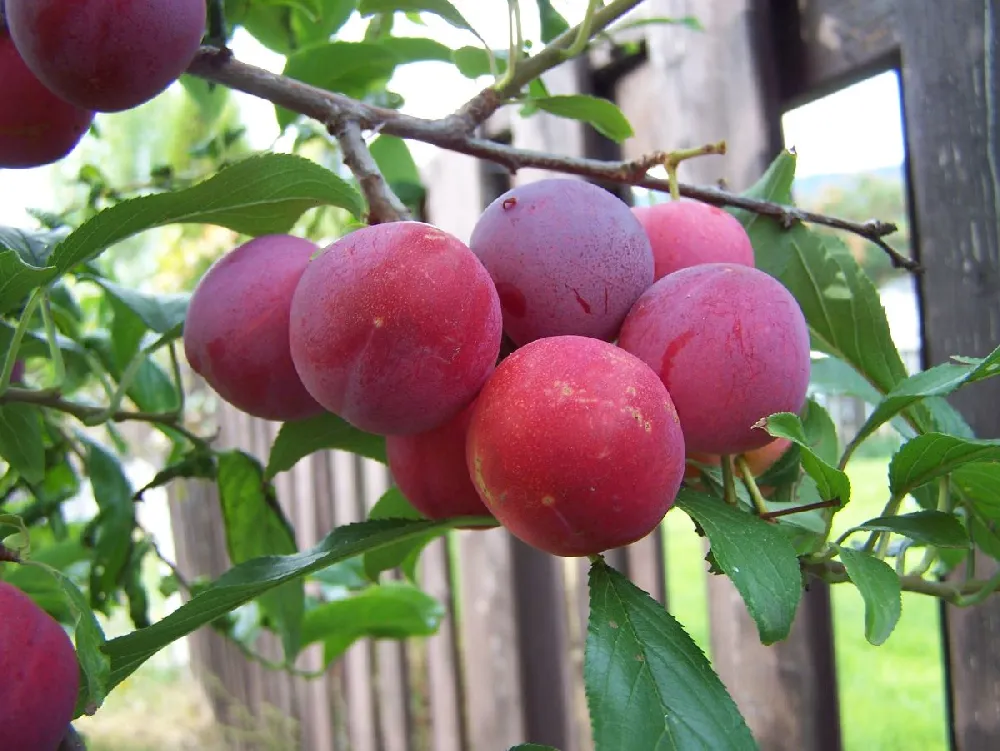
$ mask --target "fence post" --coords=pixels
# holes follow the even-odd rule
[[[902,77],[911,202],[919,259],[926,270],[919,281],[925,367],[944,361],[953,354],[984,356],[1000,341],[1000,185],[997,142],[1000,129],[997,108],[1000,83],[1000,52],[997,41],[1000,11],[990,0],[951,0],[946,11],[936,2],[911,2],[899,17],[903,64]],[[1000,614],[1000,601],[995,597],[970,610],[943,606],[945,648],[948,678],[950,724],[953,748],[965,751],[996,748],[1000,742]],[[951,399],[980,437],[1000,437],[1000,415],[995,406],[1000,398],[1000,383],[994,379],[967,388]],[[977,578],[990,576],[996,562],[977,559]]]

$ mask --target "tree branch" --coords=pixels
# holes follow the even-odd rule
[[[1000,585],[1000,581],[971,580],[959,584],[930,580],[914,575],[899,576],[901,590],[933,596],[955,605],[962,605],[967,599],[995,591]],[[840,562],[827,561],[820,563],[810,563],[805,565],[806,572],[831,584],[851,581],[845,567]]]
[[[519,148],[472,136],[457,126],[453,116],[433,121],[377,107],[242,63],[211,48],[202,48],[188,69],[189,73],[269,101],[323,123],[333,130],[348,119],[363,129],[372,129],[401,138],[421,141],[452,151],[501,164],[513,173],[524,166],[642,187],[657,191],[670,192],[669,180],[648,177],[649,160],[609,161],[556,155]],[[856,234],[876,244],[887,253],[896,267],[919,272],[919,265],[895,251],[882,239],[898,229],[893,224],[877,221],[859,223],[815,213],[799,208],[738,195],[713,187],[696,186],[678,183],[679,195],[716,205],[743,209],[774,218],[787,228],[799,222],[822,225]]]
[[[25,403],[53,409],[70,415],[82,421],[106,413],[106,408],[83,404],[64,399],[56,390],[39,390],[20,388],[10,388],[0,396],[0,404],[11,403]],[[116,422],[137,421],[167,427],[186,437],[190,441],[197,444],[205,444],[206,440],[196,435],[181,425],[181,415],[175,412],[167,412],[157,413],[137,411],[117,410],[107,415],[107,419]]]
[[[344,161],[358,180],[369,206],[369,224],[375,224],[410,219],[411,215],[403,203],[395,194],[387,183],[364,141],[360,128],[354,120],[343,120],[335,129],[335,135],[341,147]]]

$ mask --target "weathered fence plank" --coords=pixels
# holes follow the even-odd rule
[[[939,3],[913,1],[899,17],[903,61],[902,78],[911,199],[919,259],[926,270],[919,282],[923,326],[925,366],[943,362],[954,354],[985,356],[1000,340],[1000,182],[997,159],[1000,124],[996,108],[1000,90],[999,9],[990,0],[953,0],[944,14]],[[961,751],[993,749],[1000,745],[1000,618],[1000,601],[994,598],[973,609],[944,608],[952,743]],[[1000,401],[1000,382],[989,380],[957,393],[952,400],[980,437],[1000,437],[1000,414],[994,406]],[[989,576],[996,562],[977,560],[977,576]]]

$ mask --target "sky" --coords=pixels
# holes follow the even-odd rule
[[[784,121],[786,145],[795,147],[798,154],[798,176],[847,173],[901,165],[904,151],[896,74],[890,71],[786,114]],[[486,77],[475,81],[463,77],[452,65],[429,61],[400,67],[389,85],[406,99],[405,112],[430,119],[448,114],[488,83]],[[0,171],[0,224],[11,226],[33,226],[24,208],[55,209],[50,187],[56,169],[45,167],[31,170]],[[506,4],[497,0],[456,0],[455,4],[492,47],[506,48],[508,31]],[[279,134],[271,104],[237,92],[252,147],[259,149],[271,148]],[[432,16],[423,28],[399,16],[393,32],[399,35],[429,35],[451,47],[477,44],[475,37]],[[238,59],[279,73],[284,59],[265,48],[240,29],[231,44]],[[580,15],[580,0],[557,0],[553,3],[573,23]],[[435,157],[437,147],[411,142],[414,157],[421,166]],[[362,38],[365,24],[356,17],[341,32],[340,39],[355,40]],[[522,24],[526,38],[538,38],[536,13],[523,13]]]

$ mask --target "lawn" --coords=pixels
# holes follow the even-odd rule
[[[845,751],[892,751],[916,748],[927,751],[947,748],[946,723],[938,609],[936,601],[912,593],[903,596],[903,616],[889,640],[880,647],[871,646],[864,638],[864,606],[860,596],[850,583],[834,586],[833,597],[836,655]],[[667,575],[670,609],[701,647],[708,650],[709,637],[702,542],[686,515],[671,513],[666,517]],[[852,503],[836,517],[835,534],[880,512],[887,498],[886,459],[858,458],[847,468],[852,482]]]

